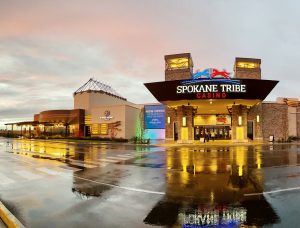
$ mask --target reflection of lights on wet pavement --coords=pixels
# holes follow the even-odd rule
[[[256,160],[257,168],[260,169],[261,169],[262,160],[261,157],[261,152],[262,151],[258,150],[256,152]]]
[[[238,174],[239,176],[243,176],[243,170],[245,162],[245,152],[244,147],[238,146],[236,149],[236,160],[238,167]]]
[[[210,167],[209,165],[210,170],[212,173],[216,173],[218,168],[217,163],[217,162],[216,158],[212,158],[211,160]]]
[[[214,203],[215,195],[214,197],[214,192],[212,190],[210,193],[210,202],[213,203]]]
[[[179,216],[180,223],[186,228],[198,227],[209,226],[231,226],[231,225],[235,226],[240,225],[246,222],[247,218],[247,211],[245,208],[241,207],[226,207],[221,209],[217,208],[210,208],[198,210],[192,212],[188,212],[180,213]]]

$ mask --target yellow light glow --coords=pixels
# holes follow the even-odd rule
[[[188,150],[189,149],[182,149],[180,153],[180,162],[182,166],[182,172],[180,172],[180,182],[183,184],[187,184],[189,179],[189,173],[187,171],[187,167],[189,164],[189,158],[190,154]]]
[[[203,161],[199,162],[201,161],[196,161],[195,170],[196,173],[199,173],[203,171],[204,169],[203,163],[205,163]]]
[[[182,127],[181,130],[181,140],[188,140],[188,128],[186,127]]]
[[[216,115],[196,115],[194,118],[194,125],[215,125],[217,124],[217,120]]]
[[[260,116],[258,115],[257,114],[256,119],[257,123],[260,122]]]
[[[242,124],[242,116],[238,116],[238,125],[241,126]]]
[[[212,173],[216,173],[218,168],[217,164],[217,160],[212,158],[211,161],[209,168]]]
[[[259,63],[249,62],[237,62],[237,67],[242,68],[246,68],[250,69],[259,68]]]
[[[171,120],[171,118],[169,117],[167,117],[167,123],[170,124]]]
[[[186,127],[186,117],[182,117],[182,126],[185,127]]]
[[[108,124],[100,124],[100,134],[103,135],[107,135],[108,133]]]
[[[261,169],[262,160],[261,155],[261,151],[258,150],[256,153],[256,160],[257,168],[260,169]]]
[[[93,124],[92,127],[92,134],[99,134],[99,128],[98,124]]]
[[[91,115],[85,115],[85,123],[86,125],[90,125],[91,123]]]
[[[236,139],[239,140],[243,140],[244,138],[244,127],[236,127]]]
[[[173,155],[168,149],[167,154],[166,164],[167,162],[167,168],[170,169],[173,167]]]
[[[168,59],[166,62],[166,69],[177,69],[188,68],[189,66],[189,59],[187,58],[175,58],[173,59]]]
[[[236,150],[236,160],[238,167],[238,174],[239,176],[243,176],[243,169],[245,164],[245,160],[246,154],[244,153],[246,153],[243,147],[237,147]]]

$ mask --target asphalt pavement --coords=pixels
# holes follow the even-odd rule
[[[299,160],[300,146],[295,144],[235,145],[188,146],[162,147],[122,144],[44,140],[12,139],[0,138],[0,200],[26,227],[154,227],[207,227],[211,226],[228,227],[253,226],[298,227],[298,221],[300,197],[300,175]]]

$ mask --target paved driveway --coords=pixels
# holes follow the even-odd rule
[[[242,146],[187,146],[166,148],[117,144],[57,141],[27,140],[13,140],[0,138],[0,199],[24,224],[30,227],[149,227],[157,226],[172,227],[212,226],[213,225],[237,227],[243,224],[261,226],[269,225],[281,227],[298,227],[300,189],[299,146],[290,144]]]

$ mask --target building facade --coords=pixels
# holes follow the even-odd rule
[[[280,99],[275,102],[264,102],[264,100],[276,85],[279,81],[271,80],[265,80],[261,78],[261,60],[252,58],[235,58],[233,78],[227,71],[211,68],[200,71],[193,72],[193,63],[191,55],[188,53],[178,54],[165,56],[165,81],[160,82],[146,83],[145,85],[157,100],[166,106],[166,115],[165,136],[166,140],[189,143],[195,140],[203,140],[207,138],[230,140],[234,142],[246,142],[250,140],[267,141],[271,139],[278,140],[285,140],[290,136],[300,136],[299,132],[298,103],[298,99]]]
[[[230,140],[234,142],[286,140],[290,137],[300,137],[300,108],[298,99],[279,98],[274,102],[263,101],[279,81],[262,79],[261,72],[261,60],[253,58],[236,58],[233,68],[233,75],[226,71],[213,68],[194,71],[194,64],[190,53],[165,55],[165,81],[145,83],[146,88],[151,92],[158,102],[153,104],[135,104],[130,102],[111,87],[91,78],[87,82],[74,92],[74,110],[53,110],[43,111],[35,115],[33,121],[14,123],[8,123],[13,131],[18,129],[23,133],[35,136],[61,134],[66,136],[83,137],[118,138],[130,139],[135,137],[150,139],[163,139],[180,143],[191,143],[195,141],[214,140]]]

